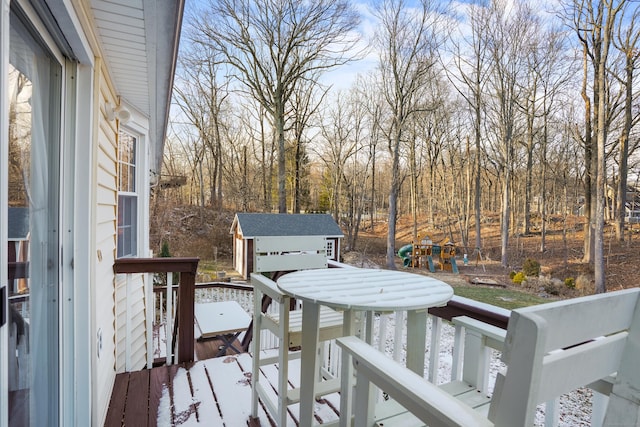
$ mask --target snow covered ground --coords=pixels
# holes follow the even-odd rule
[[[591,403],[592,395],[591,389],[577,389],[559,398],[558,415],[558,427],[567,427],[590,426],[592,407]],[[454,335],[455,329],[449,322],[443,321],[441,336],[437,381],[438,385],[450,381],[453,358]],[[393,354],[395,315],[390,313],[387,318],[385,351],[389,354]],[[506,366],[500,361],[500,352],[494,351],[490,367],[490,390],[492,390],[497,373]],[[544,426],[545,418],[545,403],[537,407],[535,426]],[[380,318],[374,323],[374,336],[379,336]],[[425,378],[429,368],[429,347],[426,351],[426,359]],[[428,338],[431,333],[431,318],[428,322]],[[401,348],[406,349],[406,341]],[[401,358],[404,362],[404,352]]]

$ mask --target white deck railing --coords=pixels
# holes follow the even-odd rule
[[[446,307],[429,310],[426,340],[429,344],[425,352],[425,378],[434,383],[439,384],[451,381],[461,372],[461,367],[464,362],[462,355],[464,327],[454,327],[449,321],[452,317],[467,316],[498,325],[505,330],[510,311],[502,308],[455,296]],[[373,344],[378,350],[404,365],[406,356],[406,312],[395,312],[393,313],[375,314],[373,322]],[[251,286],[235,283],[202,283],[196,285],[195,302],[236,301],[251,315],[253,307],[253,290]],[[155,287],[154,330],[162,330],[168,319],[173,319],[174,315],[167,316],[167,305],[175,311],[175,305],[167,304],[165,288]],[[324,343],[323,370],[331,377],[340,372],[341,354],[339,348],[333,341]],[[487,389],[491,393],[497,372],[501,369],[500,353],[494,350],[490,355],[491,360],[484,375],[487,380]],[[542,424],[549,427],[558,425],[558,415],[559,401],[544,406],[540,413],[547,412],[547,417],[539,415]],[[269,331],[263,331],[261,338],[261,350],[277,349],[278,341]],[[272,304],[268,309],[270,313],[277,314],[277,304]],[[592,408],[584,408],[588,411]]]

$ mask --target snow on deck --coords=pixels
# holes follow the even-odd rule
[[[252,359],[250,354],[244,353],[237,355],[220,357],[196,362],[189,368],[185,366],[165,366],[137,372],[118,374],[105,427],[129,425],[186,426],[206,425],[211,426],[244,426],[250,421],[251,401],[251,373]],[[335,393],[316,402],[316,417],[323,422],[338,420],[339,395]],[[276,425],[267,415],[263,407],[259,406],[258,420],[254,420],[250,425],[263,427]],[[272,365],[262,370],[261,375],[272,384],[277,384],[278,366]],[[299,414],[298,405],[290,405],[288,426],[297,426]],[[292,360],[289,372],[299,372],[299,360]],[[148,397],[154,395],[160,397],[156,399]],[[147,392],[140,392],[146,386]],[[296,386],[296,381],[292,381],[292,385]]]

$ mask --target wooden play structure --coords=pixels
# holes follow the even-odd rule
[[[438,244],[434,244],[431,238],[426,234],[416,242],[404,246],[398,251],[398,255],[403,261],[404,267],[423,268],[428,268],[430,272],[435,272],[433,256],[438,256],[438,262],[440,270],[445,271],[450,271],[455,273],[459,273],[455,258],[456,252],[456,245],[447,239],[445,239]]]

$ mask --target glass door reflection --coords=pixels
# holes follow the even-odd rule
[[[9,314],[8,319],[9,337],[8,350],[8,380],[9,426],[34,426],[57,425],[59,417],[59,269],[59,192],[60,114],[62,67],[12,9],[10,23],[10,50],[8,84],[9,109],[8,202],[8,282]]]

